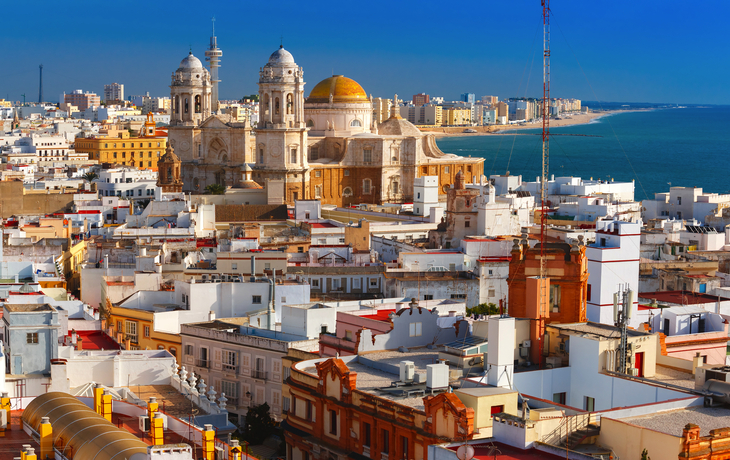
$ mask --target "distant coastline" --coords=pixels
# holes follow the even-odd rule
[[[541,122],[535,122],[522,125],[496,125],[469,127],[429,128],[424,128],[420,130],[425,133],[433,134],[437,137],[455,137],[478,136],[491,135],[520,134],[515,131],[543,128]],[[568,114],[569,118],[561,118],[560,120],[550,119],[550,127],[554,128],[587,124],[604,117],[620,113],[639,112],[657,110],[653,108],[645,109],[610,110],[585,113]],[[478,132],[473,133],[466,133],[462,131],[466,129],[473,129]]]

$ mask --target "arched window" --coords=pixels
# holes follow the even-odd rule
[[[201,113],[201,107],[202,109],[201,101],[201,97],[200,95],[196,95],[195,98],[195,113]]]
[[[167,175],[166,180],[170,181],[171,179],[172,181],[172,167],[168,167],[167,170]]]
[[[221,159],[223,163],[227,163],[228,162],[228,158],[226,154],[223,154]]]
[[[371,179],[364,179],[362,184],[362,194],[367,195],[371,193],[371,189],[372,183]]]
[[[309,119],[306,123],[306,126],[310,128],[314,128],[315,125],[314,124],[313,120]]]
[[[289,114],[293,113],[292,112],[293,101],[291,92],[287,96],[287,109],[286,113]]]
[[[352,120],[352,122],[350,124],[351,127],[362,127],[362,124],[360,120],[356,119],[354,120]]]
[[[343,190],[343,197],[349,197],[353,195],[352,189],[349,187],[345,187]]]
[[[270,110],[269,109],[270,102],[269,100],[269,96],[270,95],[266,94],[264,96],[264,106],[266,111]]]
[[[259,149],[259,163],[263,163],[264,161],[264,148],[262,147],[260,148]]]
[[[179,116],[180,112],[180,98],[179,96],[175,96],[174,103],[174,109],[175,111]]]
[[[275,97],[275,102],[274,113],[278,115],[280,112],[280,104],[278,96],[276,99]]]
[[[184,113],[189,113],[189,102],[188,98],[185,98],[184,101]]]

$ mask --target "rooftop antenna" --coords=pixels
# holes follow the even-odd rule
[[[38,102],[41,103],[43,102],[43,66],[41,63],[39,66],[39,73],[40,71],[39,78],[39,97]]]
[[[218,112],[219,108],[219,96],[218,85],[220,81],[218,77],[218,69],[220,66],[220,59],[222,56],[222,52],[217,45],[217,38],[215,35],[215,17],[212,17],[212,35],[210,39],[210,44],[209,49],[205,51],[206,61],[210,62],[210,74],[212,86],[211,90],[212,112]]]
[[[543,88],[542,111],[542,169],[540,194],[541,198],[540,239],[540,278],[542,283],[547,283],[546,233],[547,227],[547,210],[549,158],[549,126],[550,104],[550,26],[549,19],[550,13],[549,0],[541,0],[543,23]],[[539,337],[539,349],[543,350],[544,338],[544,329],[545,321],[544,314],[540,314],[538,319]],[[541,284],[539,304],[541,310],[548,300],[543,298],[547,294]]]

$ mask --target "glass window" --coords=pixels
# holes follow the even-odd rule
[[[259,295],[253,295],[252,298],[252,303],[255,304],[261,304],[262,302],[261,296]]]
[[[38,344],[39,340],[38,333],[27,333],[26,336],[26,342],[29,344]]]
[[[363,150],[363,162],[366,164],[370,164],[372,161],[372,150],[370,149],[367,149]]]

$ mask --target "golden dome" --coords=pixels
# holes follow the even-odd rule
[[[329,103],[331,95],[333,103],[368,103],[369,99],[363,88],[355,81],[341,75],[335,75],[318,83],[312,90],[306,102],[313,103]]]

